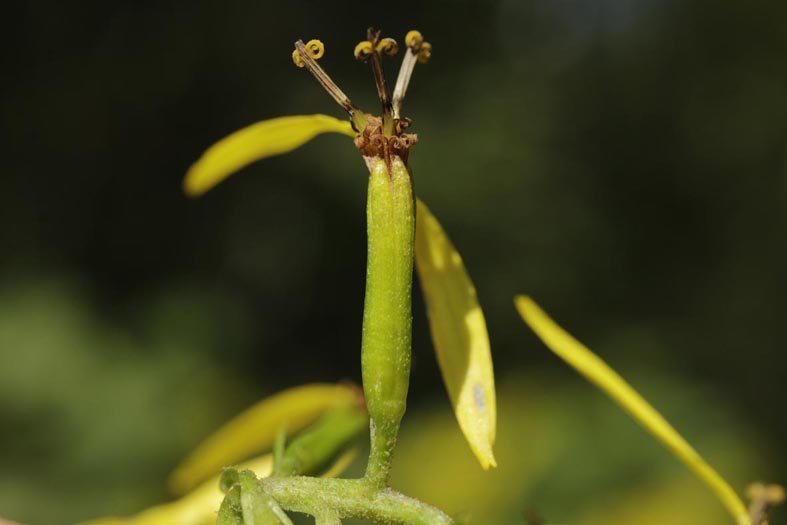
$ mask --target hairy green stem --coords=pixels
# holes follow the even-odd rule
[[[341,525],[341,519],[338,514],[332,511],[325,511],[325,512],[315,515],[315,525]]]
[[[387,488],[378,488],[370,484],[368,480],[328,479],[305,477],[286,477],[284,478],[268,478],[260,481],[266,493],[272,497],[286,510],[318,516],[325,516],[327,511],[333,511],[338,519],[353,518],[366,519],[378,522],[412,525],[449,525],[453,523],[451,518],[441,510]]]
[[[372,166],[368,190],[367,216],[368,253],[361,356],[364,393],[370,417],[371,450],[365,478],[378,487],[386,486],[393,453],[401,420],[405,412],[410,373],[412,325],[411,302],[415,220],[414,201],[410,174],[400,158],[393,156],[389,165],[382,159],[377,159]]]

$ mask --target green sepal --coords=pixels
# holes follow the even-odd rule
[[[243,511],[243,517],[245,525],[293,525],[291,520],[274,499],[266,493],[261,485],[252,471],[245,470],[239,473],[239,480],[241,491],[241,504]]]
[[[233,485],[226,493],[225,497],[219,508],[216,521],[216,525],[244,525],[243,513],[241,501],[241,487],[237,485]]]
[[[224,469],[221,474],[219,480],[219,488],[223,493],[227,494],[233,486],[239,483],[239,476],[238,471],[234,468],[230,467]]]

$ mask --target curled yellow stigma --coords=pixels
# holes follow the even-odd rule
[[[396,41],[392,38],[382,38],[376,46],[376,50],[379,54],[383,54],[390,57],[394,56],[398,53],[399,47]]]
[[[368,60],[372,55],[374,51],[374,47],[371,41],[365,40],[358,43],[355,47],[354,51],[354,55],[357,60],[364,61]]]
[[[325,50],[325,46],[321,41],[316,39],[312,39],[307,42],[306,45],[307,50],[311,53],[312,57],[316,60],[320,59],[324,54]]]
[[[431,57],[432,52],[432,48],[431,44],[427,42],[423,42],[417,55],[418,63],[424,64],[428,62]]]
[[[293,62],[296,66],[300,68],[304,68],[305,67],[305,63],[303,62],[297,49],[294,49],[292,53],[292,58]]]
[[[305,48],[313,59],[316,60],[320,59],[324,55],[325,47],[321,40],[313,39],[306,42]],[[306,66],[297,48],[292,53],[292,58],[293,62],[297,67],[302,68]]]
[[[408,48],[416,50],[420,47],[423,42],[423,36],[419,31],[415,30],[411,30],[406,34],[405,39],[405,44]]]

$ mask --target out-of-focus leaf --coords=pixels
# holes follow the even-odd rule
[[[359,447],[353,447],[340,454],[330,466],[322,473],[321,477],[330,478],[339,476],[350,466],[358,455],[359,451]]]

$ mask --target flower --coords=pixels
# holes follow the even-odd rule
[[[356,46],[354,54],[359,61],[370,63],[383,113],[378,117],[360,110],[316,62],[324,55],[325,47],[319,40],[297,41],[292,56],[296,66],[306,68],[349,116],[349,120],[341,120],[325,115],[286,116],[259,122],[235,132],[211,146],[189,169],[183,183],[185,192],[192,196],[200,195],[243,167],[258,160],[291,151],[323,133],[338,133],[351,137],[369,167],[374,158],[383,158],[389,163],[395,155],[408,165],[409,150],[417,141],[417,135],[404,132],[412,125],[411,119],[401,116],[401,108],[416,63],[426,63],[431,56],[431,46],[418,31],[409,31],[405,38],[406,49],[392,96],[388,94],[382,66],[382,57],[395,55],[400,47],[392,38],[380,38],[380,32],[368,29],[367,38]],[[415,262],[426,304],[432,338],[441,372],[460,427],[473,452],[485,470],[496,465],[493,450],[496,425],[496,407],[493,369],[486,323],[473,286],[461,257],[428,207],[417,199],[415,253]]]

